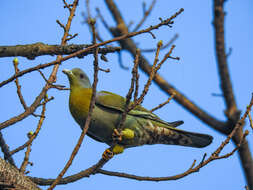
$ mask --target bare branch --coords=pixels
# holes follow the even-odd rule
[[[253,131],[253,123],[250,111],[248,114],[248,116],[250,125]]]
[[[8,46],[0,46],[0,57],[15,57],[20,56],[25,57],[28,59],[32,60],[39,56],[46,55],[52,55],[50,56],[57,55],[69,55],[73,53],[84,49],[92,45],[90,44],[77,44],[63,45],[65,46],[59,45],[50,45],[39,42],[37,43],[24,45]],[[104,48],[99,48],[99,53],[102,54],[112,53],[120,51],[121,49],[120,47],[116,47],[108,46]],[[93,54],[94,49],[90,49],[89,51],[84,53],[77,56],[78,58],[82,58],[85,56],[89,54]],[[77,35],[73,35],[73,36],[68,38],[67,41],[74,38]]]
[[[26,105],[25,101],[21,92],[21,86],[20,86],[18,78],[17,79],[16,77],[15,82],[17,88],[17,92],[20,102],[24,109],[25,110],[27,109],[27,105]],[[16,75],[19,71],[18,66],[19,63],[17,58],[16,57],[13,61],[14,69],[15,69],[15,73]]]
[[[10,152],[10,155],[12,155],[22,150],[26,147],[32,144],[33,140],[37,137],[45,118],[46,107],[46,103],[50,101],[50,99],[45,98],[45,100],[42,104],[42,109],[39,121],[37,127],[35,131],[32,135],[27,142]]]
[[[150,110],[150,112],[153,112],[161,108],[166,105],[173,99],[176,94],[174,92],[166,101],[160,104],[156,107]]]
[[[161,47],[161,51],[162,50],[170,46],[178,39],[179,35],[177,34],[175,34],[171,39],[171,40],[166,43],[166,44]],[[144,53],[149,52],[155,52],[156,50],[156,48],[151,48],[153,49],[141,49],[141,52],[143,53],[146,52]]]
[[[29,162],[29,158],[31,150],[31,145],[30,143],[27,147],[27,149],[25,153],[25,156],[20,168],[20,172],[25,173],[26,168]],[[27,135],[29,139],[32,135],[31,133],[31,136],[28,132],[28,135]]]
[[[226,105],[226,109],[225,113],[228,118],[233,120],[237,111],[237,108],[235,100],[230,77],[228,69],[226,51],[225,47],[224,32],[224,16],[225,14],[223,8],[224,4],[224,0],[214,0],[214,19],[216,50],[216,54],[218,66],[219,73],[221,84],[221,88],[223,92],[223,97],[224,95]],[[236,119],[238,119],[237,116]]]
[[[143,102],[144,98],[148,91],[152,81],[154,78],[157,72],[160,68],[163,63],[169,58],[175,46],[172,46],[170,50],[164,57],[161,62],[157,63],[159,59],[158,58],[160,50],[160,49],[162,46],[162,41],[159,41],[157,45],[157,49],[155,57],[153,64],[151,68],[151,72],[149,73],[149,77],[140,96],[136,101],[136,102],[129,107],[128,111],[132,110],[133,109],[138,105],[139,105]]]
[[[142,25],[150,14],[153,9],[156,2],[156,0],[153,0],[148,10],[146,12],[145,8],[143,8],[144,17],[143,15],[143,17],[133,30],[134,32],[138,30]],[[143,6],[144,7],[144,3]]]

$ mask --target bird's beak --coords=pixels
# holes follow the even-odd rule
[[[72,74],[72,71],[67,69],[63,69],[62,72],[68,76]]]

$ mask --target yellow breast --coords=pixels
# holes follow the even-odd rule
[[[69,103],[70,111],[74,118],[75,117],[77,119],[85,117],[87,117],[89,109],[90,102],[92,93],[92,89],[86,88],[77,88],[73,90],[71,90],[70,94]]]

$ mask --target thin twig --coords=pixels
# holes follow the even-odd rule
[[[60,90],[70,90],[70,88],[65,88],[65,86],[61,85],[56,85],[49,82],[41,70],[38,69],[37,71],[38,71],[44,80],[48,85],[50,85],[51,88],[54,88]]]
[[[154,61],[150,71],[148,80],[145,85],[143,90],[139,98],[129,107],[128,111],[132,110],[133,109],[138,105],[139,105],[143,102],[144,98],[148,91],[152,81],[155,75],[160,68],[161,66],[170,56],[174,47],[175,46],[172,46],[169,52],[164,57],[161,62],[158,63],[159,59],[158,58],[160,50],[160,49],[162,46],[162,41],[159,41],[157,45],[157,50],[156,52]]]
[[[143,9],[144,16],[143,17],[133,30],[133,32],[137,31],[142,25],[150,14],[156,2],[156,0],[153,0],[148,10],[146,11],[147,10]],[[144,4],[143,5],[144,7]]]
[[[138,68],[140,51],[138,49],[136,52],[136,56],[134,61],[134,65],[132,71],[132,75],[130,87],[126,96],[126,102],[124,108],[124,112],[122,113],[121,120],[118,125],[117,128],[118,131],[119,129],[119,133],[120,132],[126,119],[127,114],[129,109],[129,106],[131,101],[132,95],[134,91],[134,87],[139,85],[136,85],[136,76]]]
[[[161,47],[161,51],[162,50],[170,46],[178,39],[179,35],[177,34],[175,34],[171,39],[171,40],[166,43],[166,44]],[[155,52],[156,50],[156,48],[151,48],[153,49],[141,49],[141,52]]]
[[[16,77],[15,82],[17,88],[17,92],[20,102],[24,109],[25,110],[27,109],[27,105],[26,105],[25,101],[21,92],[21,86],[20,86],[18,78],[17,79]],[[19,71],[18,66],[19,63],[17,58],[16,57],[13,61],[14,69],[15,69],[15,73],[16,75]]]
[[[161,108],[166,105],[175,97],[176,93],[173,93],[166,101],[162,103],[150,110],[150,112],[153,112]]]
[[[137,48],[136,55],[134,62],[134,66],[132,72],[132,77],[133,75],[132,79],[134,79],[135,83],[135,87],[134,98],[134,102],[137,101],[138,94],[139,88],[139,79],[138,68],[139,64],[140,50],[138,49]]]
[[[25,156],[20,168],[20,172],[25,173],[26,168],[29,162],[29,158],[31,150],[31,145],[33,144],[29,144],[27,147],[27,149],[25,153]]]
[[[66,28],[65,28],[64,24],[63,24],[58,20],[56,20],[57,24],[59,24],[60,27],[63,28],[64,32],[66,32]]]
[[[138,86],[140,86],[136,83],[138,82],[136,77],[138,74],[138,68],[140,51],[141,50],[137,49],[135,58],[134,63],[134,65],[132,69],[132,75],[130,87],[126,96],[126,102],[124,106],[124,110],[121,114],[121,118],[120,121],[116,127],[115,131],[114,132],[116,133],[116,137],[114,133],[113,132],[112,137],[114,142],[112,144],[109,149],[110,150],[112,150],[117,143],[117,142],[122,140],[121,132],[122,130],[127,117],[127,113],[129,112],[129,106],[131,102],[132,95],[135,88],[135,92],[134,96],[137,96],[136,94],[138,93]],[[134,99],[138,99],[135,97],[134,97]]]
[[[249,133],[249,132],[247,129],[244,133],[242,139],[241,137],[241,142],[237,145],[236,146],[232,151],[228,153],[218,157],[216,158],[219,159],[227,158],[234,154],[241,146],[244,142],[246,138],[246,137]]]
[[[42,104],[42,109],[39,121],[36,129],[32,136],[31,136],[27,142],[15,149],[10,152],[11,156],[12,155],[22,150],[26,147],[32,144],[33,140],[37,137],[45,118],[46,104],[49,100],[50,99],[45,98],[45,100]]]
[[[97,11],[98,18],[100,18],[104,26],[107,30],[110,30],[110,27],[109,26],[103,17],[101,13],[99,8],[96,8],[96,13]]]
[[[86,7],[86,11],[88,16],[88,20],[92,19],[91,18],[90,4],[89,0],[86,0],[85,2],[86,6],[84,7]]]
[[[64,6],[65,4],[64,8],[68,8],[68,9],[71,13],[71,5],[66,2],[66,0],[63,0]]]
[[[248,116],[250,125],[253,131],[253,123],[250,111],[248,114]]]
[[[73,35],[69,34],[69,36],[66,40],[66,42],[71,40],[78,36],[78,33],[76,33]]]

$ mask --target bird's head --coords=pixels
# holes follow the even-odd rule
[[[65,68],[62,72],[67,75],[69,80],[71,90],[74,87],[91,88],[90,80],[89,79],[87,75],[79,68],[75,68],[71,70],[66,69]]]

